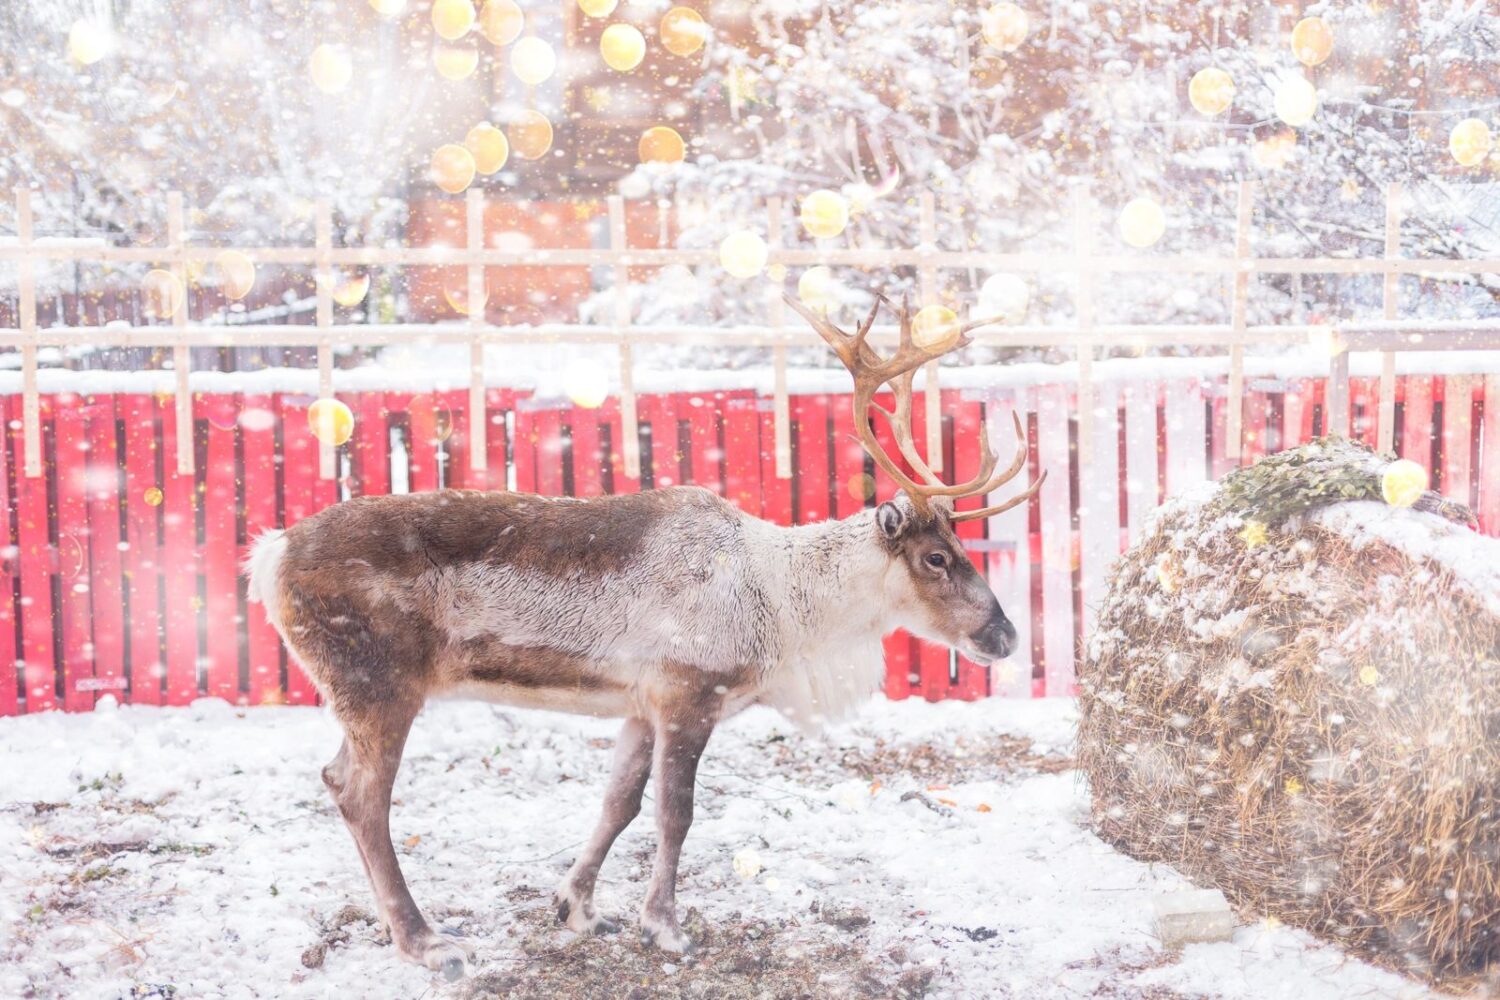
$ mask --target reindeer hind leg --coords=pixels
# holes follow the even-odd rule
[[[404,956],[452,979],[462,977],[474,950],[460,939],[433,932],[410,893],[392,844],[389,827],[392,788],[416,707],[387,704],[380,712],[343,720],[347,737],[339,754],[324,773],[336,803],[356,843],[372,887],[381,920],[390,931],[392,941]]]

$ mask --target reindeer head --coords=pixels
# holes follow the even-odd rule
[[[903,626],[924,638],[944,642],[974,660],[987,663],[1011,654],[1017,633],[984,580],[976,572],[953,529],[955,523],[996,515],[1032,498],[1045,478],[1045,472],[1023,492],[999,505],[955,513],[952,502],[963,497],[986,495],[1019,474],[1028,457],[1027,441],[1019,416],[1013,414],[1017,439],[1016,453],[1009,467],[996,473],[997,462],[982,428],[980,471],[969,482],[945,484],[918,453],[910,430],[914,373],[923,365],[969,344],[968,331],[992,321],[974,322],[961,327],[954,342],[933,351],[915,344],[910,306],[904,299],[899,312],[900,343],[895,356],[884,360],[866,341],[885,297],[877,295],[875,305],[854,334],[848,334],[789,295],[786,302],[814,327],[850,371],[854,381],[853,407],[859,439],[872,458],[901,488],[896,498],[881,504],[874,513],[879,539],[893,565],[886,579],[887,603]],[[880,414],[891,426],[901,456],[916,478],[882,448],[871,427],[871,412]],[[887,385],[893,393],[896,405],[890,411],[874,402],[875,393]]]

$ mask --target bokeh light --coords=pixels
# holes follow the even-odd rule
[[[154,507],[159,506],[163,503],[164,495],[163,491],[157,487],[153,486],[147,488],[143,491],[142,498],[147,505]]]
[[[489,0],[484,6],[479,16],[480,29],[490,43],[498,47],[510,44],[519,37],[524,29],[525,21],[524,13],[513,0]]]
[[[438,147],[432,155],[429,176],[436,185],[447,193],[456,194],[465,190],[473,181],[476,171],[476,164],[473,156],[465,146],[450,143]]]
[[[1287,165],[1295,155],[1297,143],[1296,133],[1288,130],[1255,142],[1251,150],[1252,160],[1256,167],[1263,170],[1277,170]]]
[[[638,29],[628,24],[616,23],[608,26],[600,36],[600,49],[604,62],[612,69],[622,72],[627,72],[637,67],[644,58],[646,47],[644,37]]]
[[[849,221],[849,207],[845,198],[837,191],[821,189],[812,192],[803,199],[800,206],[799,219],[805,230],[815,238],[833,238],[843,233]]]
[[[349,407],[341,401],[333,398],[321,398],[314,401],[308,408],[308,420],[311,433],[322,443],[337,447],[347,442],[352,435],[354,426],[354,416]]]
[[[679,163],[685,158],[685,144],[679,133],[673,128],[666,126],[656,126],[644,131],[638,145],[638,155],[641,163],[655,163],[672,164]]]
[[[922,307],[912,319],[912,340],[919,347],[927,351],[936,351],[945,350],[953,346],[959,339],[961,330],[957,314],[949,307],[937,304]]]
[[[236,250],[226,250],[216,255],[214,262],[218,273],[220,288],[227,300],[236,301],[244,299],[253,288],[256,278],[256,268],[254,262],[245,254]]]
[[[476,13],[471,0],[434,0],[431,10],[431,17],[434,29],[440,38],[449,41],[455,40],[466,34],[473,26],[476,20]]]
[[[169,319],[175,316],[185,303],[186,291],[181,280],[173,272],[162,269],[151,269],[143,277],[141,286],[144,306],[147,315],[162,319]]]
[[[708,36],[708,27],[702,16],[695,9],[679,6],[671,9],[662,17],[659,30],[663,46],[674,55],[685,57],[694,53],[706,43]]]
[[[466,268],[447,268],[442,271],[441,285],[445,302],[453,311],[462,316],[469,316],[471,311],[469,292],[468,273]],[[490,292],[487,284],[483,284],[480,291],[480,297],[473,310],[482,315],[488,303]]]
[[[1125,242],[1134,247],[1145,248],[1154,245],[1164,234],[1166,226],[1165,214],[1161,206],[1155,199],[1143,196],[1133,199],[1122,208],[1118,222],[1120,233]]]
[[[1300,127],[1310,121],[1316,112],[1318,104],[1317,91],[1313,84],[1301,75],[1292,75],[1283,78],[1277,85],[1274,94],[1274,108],[1277,115],[1285,124],[1294,127]]]
[[[516,42],[511,51],[510,62],[512,70],[518,78],[528,85],[538,85],[552,76],[556,68],[557,58],[552,46],[544,40],[533,36],[529,36]]]
[[[398,16],[406,10],[407,0],[369,0],[370,5],[378,15],[389,18]]]
[[[1194,109],[1200,113],[1209,116],[1215,116],[1228,109],[1236,92],[1236,87],[1229,73],[1217,67],[1205,67],[1194,74],[1189,85],[1189,100]]]
[[[1477,118],[1466,118],[1455,125],[1449,134],[1449,151],[1456,162],[1465,167],[1476,165],[1488,157],[1493,147],[1493,138],[1487,123]]]
[[[570,401],[580,408],[596,409],[608,399],[610,384],[609,373],[600,362],[585,358],[575,360],[568,365],[563,375],[563,387]]]
[[[466,79],[473,74],[478,64],[478,50],[468,46],[438,45],[434,50],[433,57],[435,67],[440,76],[453,81]]]
[[[615,10],[618,4],[618,0],[578,0],[578,6],[583,13],[591,17],[598,18],[606,17]]]
[[[313,50],[310,63],[310,75],[315,86],[321,91],[328,94],[336,94],[346,89],[352,78],[353,72],[352,60],[347,50],[341,46],[323,42]]]
[[[1405,459],[1390,462],[1383,470],[1381,484],[1383,497],[1388,504],[1398,507],[1410,507],[1416,503],[1427,489],[1429,479],[1427,471],[1417,462]]]
[[[359,273],[336,283],[331,293],[331,297],[336,304],[344,308],[354,308],[363,302],[369,291],[371,284],[370,276],[366,273]]]
[[[503,168],[509,157],[509,144],[503,132],[488,122],[483,122],[471,128],[465,137],[464,144],[474,159],[476,171],[482,175],[491,175]]]
[[[817,265],[807,269],[799,278],[797,288],[799,300],[809,309],[820,314],[826,314],[834,310],[839,304],[839,287],[830,268],[824,265]]]
[[[1306,66],[1316,66],[1327,60],[1331,54],[1333,46],[1333,34],[1323,17],[1312,16],[1304,18],[1295,25],[1291,34],[1291,48],[1295,57]]]
[[[1002,272],[992,275],[986,279],[979,290],[977,314],[982,318],[999,318],[1009,323],[1017,323],[1024,319],[1029,308],[1030,290],[1026,280],[1018,274]]]
[[[769,255],[767,244],[758,234],[747,230],[740,230],[730,234],[721,242],[719,254],[721,264],[728,273],[737,278],[746,279],[759,275],[765,268]]]
[[[1025,40],[1029,31],[1029,18],[1025,11],[1014,3],[1004,2],[992,6],[981,14],[981,32],[986,43],[1003,52],[1011,52],[1018,48]]]
[[[82,18],[72,23],[69,31],[67,45],[69,54],[73,60],[82,65],[91,65],[113,54],[117,46],[117,39],[111,27],[105,22],[91,18]]]
[[[521,158],[531,160],[539,159],[547,154],[552,145],[554,133],[550,120],[539,111],[529,110],[523,112],[507,126],[506,134],[512,151]]]

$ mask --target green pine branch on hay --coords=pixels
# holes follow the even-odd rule
[[[1395,457],[1380,454],[1364,444],[1338,436],[1326,436],[1289,450],[1264,457],[1253,465],[1225,474],[1215,503],[1220,511],[1275,528],[1293,517],[1333,503],[1360,500],[1382,501],[1381,475],[1385,465]],[[1427,511],[1459,523],[1473,524],[1473,514],[1467,507],[1429,491],[1416,502],[1416,509]]]

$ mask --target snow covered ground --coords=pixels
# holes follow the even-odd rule
[[[1069,765],[1073,704],[995,700],[974,704],[872,703],[856,722],[819,739],[803,738],[778,717],[756,709],[720,729],[701,770],[698,818],[686,844],[679,899],[703,947],[687,961],[640,948],[630,935],[579,940],[553,925],[550,894],[595,820],[614,724],[450,702],[431,705],[416,726],[396,789],[393,829],[408,880],[429,915],[478,944],[478,967],[467,981],[450,985],[397,958],[365,917],[371,898],[354,849],[317,776],[339,742],[334,720],[318,709],[237,709],[209,700],[184,709],[128,708],[0,720],[0,996],[111,1000],[128,997],[888,997],[1416,998],[1430,995],[1415,983],[1357,961],[1301,933],[1246,915],[1232,942],[1163,952],[1150,932],[1151,893],[1185,885],[1175,873],[1128,860],[1086,830],[1086,791]],[[599,892],[603,911],[631,915],[641,898],[654,840],[649,805],[606,863]],[[753,850],[764,868],[747,879],[733,862]]]

